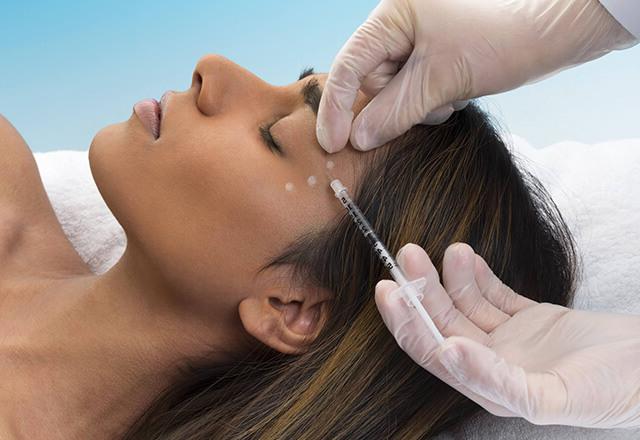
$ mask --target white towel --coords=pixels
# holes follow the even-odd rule
[[[66,235],[78,253],[94,273],[100,274],[105,272],[116,263],[124,251],[126,243],[126,237],[123,230],[104,202],[94,182],[90,171],[87,151],[73,151],[66,150],[34,154],[45,189],[58,219]]]
[[[515,136],[507,138],[513,145],[513,151],[522,165],[539,177],[556,202],[575,237],[583,263],[583,278],[578,288],[574,307],[580,309],[640,314],[640,157],[640,139],[635,139],[586,145],[570,142],[560,143],[541,149],[535,149],[522,139]],[[101,198],[91,176],[86,151],[57,151],[35,155],[45,188],[64,231],[80,255],[95,273],[103,273],[117,261],[123,252],[126,241],[123,230],[115,220]],[[523,439],[549,440],[554,439],[640,439],[640,430],[605,430],[558,426],[537,426],[517,418],[500,418],[484,412],[437,439],[490,439],[494,440]]]
[[[607,142],[591,145],[569,142],[558,143],[542,149],[536,149],[520,138],[513,136],[512,149],[519,162],[539,178],[550,193],[563,215],[576,240],[582,259],[583,273],[573,307],[579,309],[628,313],[640,315],[640,138]]]

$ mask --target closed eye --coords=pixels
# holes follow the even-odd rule
[[[259,127],[260,135],[267,147],[277,154],[284,156],[284,151],[277,141],[273,137],[270,130],[275,123],[275,122]],[[318,90],[317,81],[309,81],[302,90],[302,95],[306,104],[312,107],[317,115],[317,103],[314,109],[313,103],[316,101],[319,103],[319,98],[322,94],[315,92]],[[298,80],[301,80],[316,73],[312,67],[304,68],[300,74]],[[317,96],[316,100],[314,100],[314,91]]]
[[[267,147],[277,154],[284,156],[284,151],[278,143],[273,137],[270,130],[274,123],[270,123],[270,124],[259,127],[260,135]]]

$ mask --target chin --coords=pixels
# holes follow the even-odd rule
[[[91,142],[88,153],[88,156],[91,172],[96,183],[100,190],[101,184],[104,180],[109,178],[108,171],[110,168],[114,168],[114,151],[109,150],[118,150],[117,143],[119,128],[119,124],[114,124],[105,127],[98,131]]]
[[[128,152],[132,149],[135,137],[130,136],[127,122],[105,126],[95,135],[89,147],[88,156],[91,174],[102,197],[109,208],[120,223],[119,206],[123,200],[127,200],[131,196],[130,191],[136,187],[134,182],[130,181],[136,177],[134,161]]]

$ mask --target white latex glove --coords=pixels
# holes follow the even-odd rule
[[[625,428],[640,427],[640,316],[575,310],[548,303],[538,303],[515,293],[493,274],[483,259],[466,244],[458,243],[446,249],[443,261],[443,287],[436,270],[424,250],[416,245],[406,245],[397,258],[410,280],[425,276],[427,283],[422,302],[438,328],[446,339],[440,347],[414,309],[409,309],[401,299],[392,294],[398,287],[394,281],[381,280],[376,287],[375,300],[385,323],[402,349],[419,365],[497,416],[522,417],[534,424],[543,425],[554,424],[598,428]]]
[[[512,89],[564,69],[599,57],[613,50],[630,47],[638,41],[596,0],[382,0],[341,49],[331,67],[320,104],[317,122],[317,138],[325,150],[331,153],[341,150],[349,139],[356,149],[367,150],[381,145],[405,132],[414,125],[421,123],[442,123],[456,110],[463,108],[469,99]],[[353,122],[352,107],[359,88],[373,99]]]

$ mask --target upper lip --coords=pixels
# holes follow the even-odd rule
[[[171,91],[166,91],[162,96],[159,103],[160,107],[160,129],[161,131],[163,125],[163,121],[165,116],[167,104],[169,97],[173,92]]]

